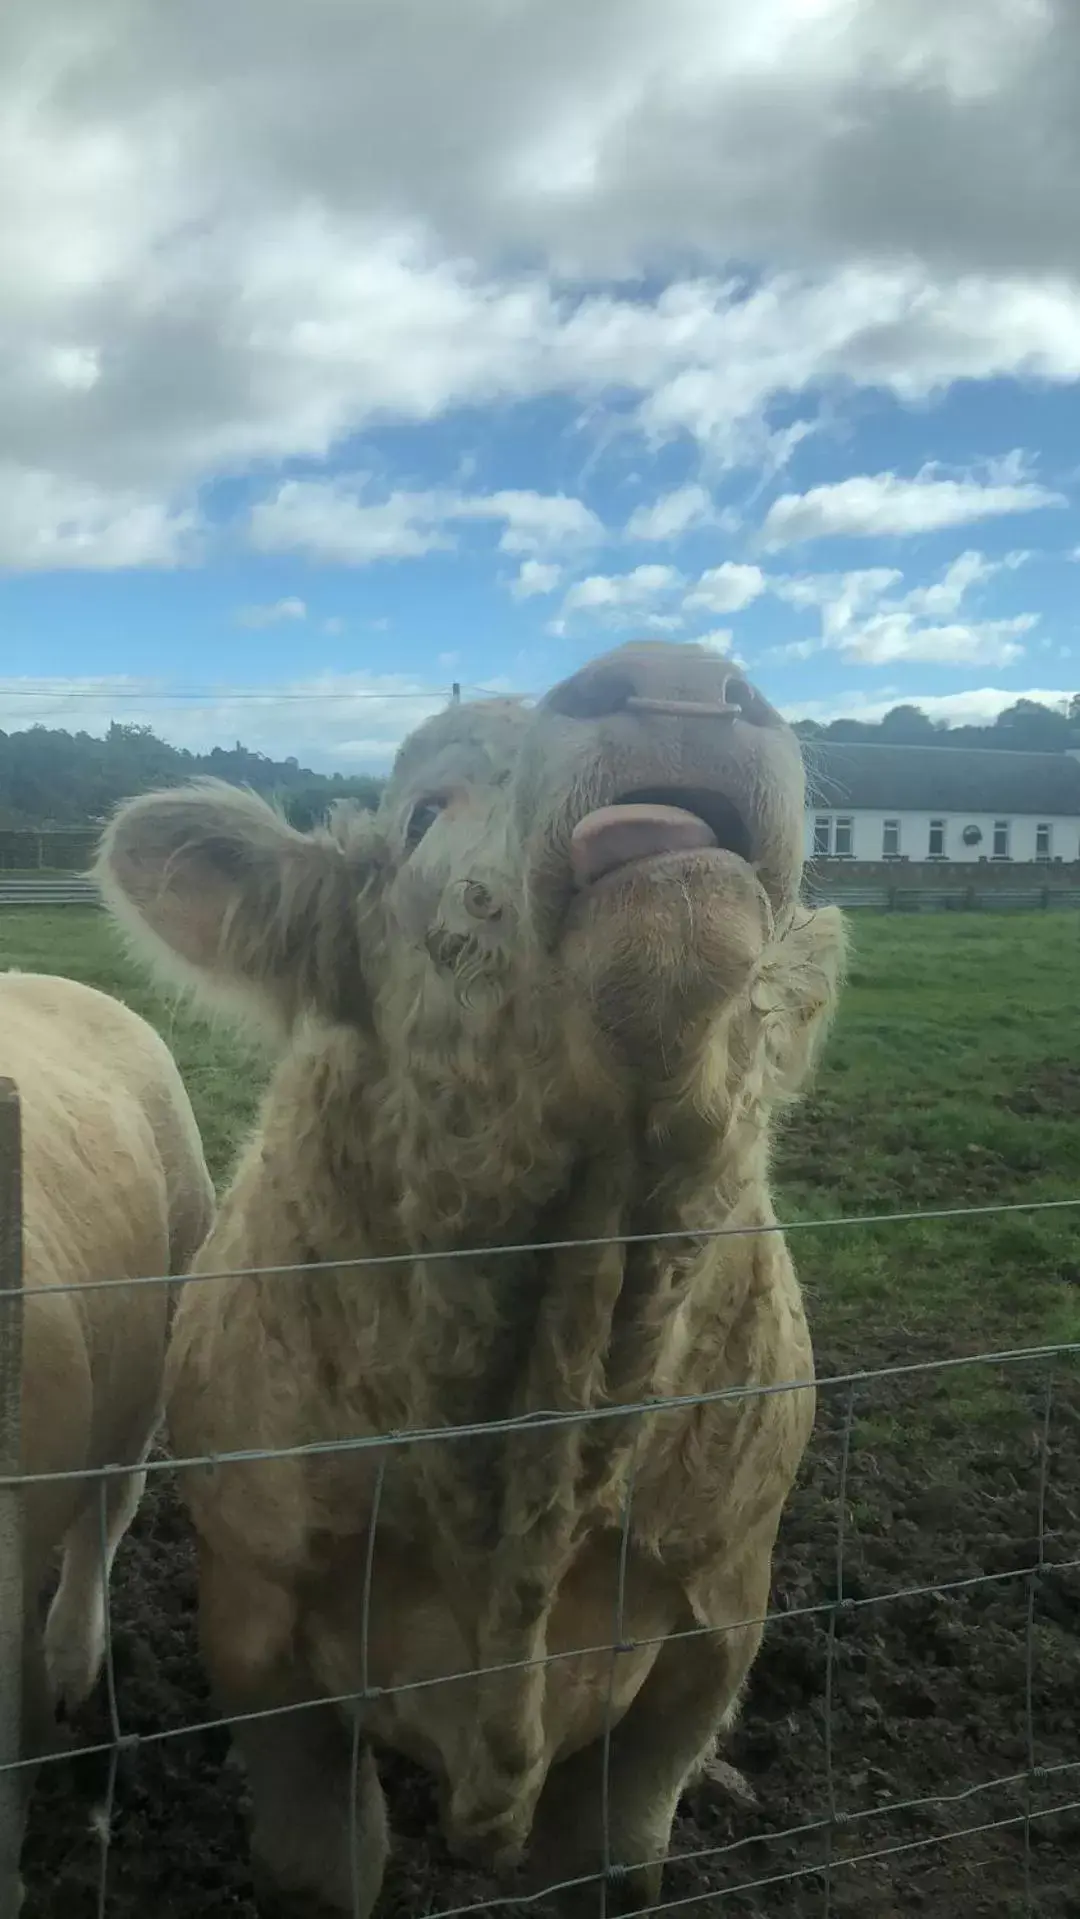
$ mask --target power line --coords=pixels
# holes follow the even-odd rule
[[[167,691],[81,691],[61,692],[46,688],[0,688],[0,701],[10,698],[52,699],[63,705],[77,701],[99,702],[132,701],[150,704],[170,703],[185,700],[259,704],[286,701],[365,700],[406,700],[448,698],[449,688],[419,688],[409,691],[351,690],[331,687],[321,692],[305,692],[271,689],[256,692],[249,688],[182,689]]]
[[[134,691],[125,689],[93,691],[84,689],[61,691],[49,684],[9,687],[0,682],[0,703],[9,698],[49,699],[63,706],[75,702],[105,702],[128,701],[157,705],[191,701],[222,702],[259,705],[270,703],[292,702],[420,700],[450,699],[450,685],[402,690],[350,689],[331,686],[321,691],[304,691],[272,687],[257,690],[247,687],[184,688]],[[476,685],[462,685],[462,690],[488,698],[509,697],[504,690]]]

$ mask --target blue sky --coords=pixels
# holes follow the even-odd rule
[[[51,0],[47,19],[0,22],[0,160],[15,188],[0,231],[0,727],[142,719],[179,744],[246,743],[321,766],[378,766],[453,682],[535,692],[622,637],[701,639],[737,657],[790,714],[877,713],[910,698],[945,720],[989,717],[1018,694],[1061,700],[1080,687],[1073,603],[1080,580],[1080,263],[1067,156],[1080,142],[1080,22],[1062,0],[960,0],[948,13],[913,0],[902,35],[887,0],[763,0],[752,21],[730,0],[581,7],[527,0],[503,11],[463,0],[450,24],[433,0],[398,8],[237,0],[237,33],[223,37],[203,0],[172,20],[111,0],[86,10]]]

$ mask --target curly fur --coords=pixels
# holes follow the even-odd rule
[[[775,1115],[799,1095],[834,1007],[845,947],[839,914],[799,904],[803,788],[797,745],[774,714],[717,739],[694,720],[577,719],[574,682],[532,713],[504,702],[452,709],[406,743],[377,817],[340,811],[321,833],[297,835],[256,798],[209,783],[128,803],[106,832],[98,873],[116,917],[158,969],[275,1024],[286,1050],[198,1268],[210,1272],[321,1260],[329,1270],[192,1288],[180,1307],[169,1363],[171,1432],[183,1455],[454,1426],[796,1380],[799,1390],[453,1440],[220,1469],[190,1477],[186,1492],[202,1542],[204,1633],[218,1691],[242,1705],[312,1688],[344,1692],[359,1683],[355,1576],[382,1459],[370,1653],[377,1696],[362,1709],[369,1731],[429,1763],[444,1781],[446,1830],[454,1845],[511,1860],[528,1840],[581,1866],[600,1842],[588,1784],[573,1785],[609,1721],[619,1728],[610,1777],[624,1849],[665,1838],[678,1794],[734,1708],[759,1635],[774,1531],[813,1419],[812,1361],[797,1283],[771,1208],[767,1169]],[[715,783],[756,822],[757,866],[694,857],[579,900],[567,875],[573,823],[624,789]],[[610,656],[646,690],[715,700],[720,662],[694,648],[643,647]],[[256,1848],[274,1855],[276,1880],[334,1893],[325,1862],[288,1855],[257,1812]],[[691,1680],[661,1634],[692,1621],[709,1628]],[[548,1663],[554,1649],[615,1639],[642,1642],[619,1657]],[[407,840],[411,805],[434,792],[444,810],[418,847]],[[624,1620],[612,1632],[618,1537],[630,1501]],[[391,1696],[403,1679],[476,1668],[505,1670]],[[369,1255],[407,1256],[403,1265],[333,1266]]]

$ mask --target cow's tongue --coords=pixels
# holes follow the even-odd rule
[[[612,871],[637,860],[669,852],[682,852],[716,845],[716,836],[703,819],[680,808],[658,804],[628,803],[599,808],[580,821],[573,834],[570,848],[573,874],[578,887],[586,887]]]

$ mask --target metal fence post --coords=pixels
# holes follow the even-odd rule
[[[20,1770],[8,1770],[21,1760],[23,1621],[23,1493],[19,1484],[0,1485],[0,1887],[16,1886],[24,1809],[24,1784]],[[17,1479],[21,1468],[21,1422],[23,1327],[22,1257],[23,1253],[21,1126],[18,1090],[12,1080],[0,1078],[0,1478]]]

